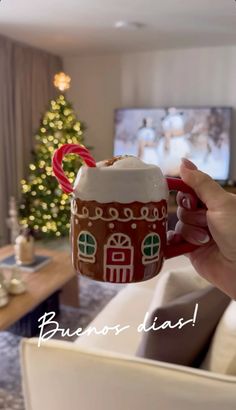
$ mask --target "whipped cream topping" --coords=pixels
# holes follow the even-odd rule
[[[147,203],[153,201],[159,201],[162,199],[168,200],[168,190],[166,181],[159,167],[145,163],[138,158],[131,156],[124,156],[98,162],[96,168],[91,168],[84,165],[79,170],[74,186],[74,196],[84,200],[94,200],[101,203],[117,202],[122,203],[130,203],[136,201],[143,203]]]

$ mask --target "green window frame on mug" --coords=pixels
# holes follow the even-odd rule
[[[143,240],[141,248],[142,248],[142,255],[143,253],[142,262],[143,264],[147,264],[152,263],[158,260],[159,259],[160,243],[160,236],[156,233],[155,232],[147,234]]]
[[[82,261],[93,263],[95,262],[95,256],[97,249],[97,242],[95,238],[90,232],[86,231],[81,231],[78,237],[77,244],[78,242],[78,251],[79,259]]]

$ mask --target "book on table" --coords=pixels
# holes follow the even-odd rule
[[[17,265],[19,268],[20,270],[28,272],[35,272],[37,271],[49,263],[52,259],[52,257],[43,255],[35,255],[35,259],[33,263],[32,264],[24,265],[23,264],[19,265],[18,266],[16,262],[15,255],[13,254],[1,260],[0,261],[0,268],[4,268],[9,269]]]

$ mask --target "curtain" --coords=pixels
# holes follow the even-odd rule
[[[6,221],[8,215],[9,201],[10,197],[14,196],[19,202],[21,193],[20,179],[27,176],[27,168],[31,158],[31,154],[34,144],[34,140],[33,136],[39,126],[40,119],[47,107],[49,100],[56,96],[56,90],[53,85],[53,78],[54,74],[62,69],[62,62],[60,58],[46,52],[14,42],[4,36],[0,36],[0,244],[8,242],[9,234]]]

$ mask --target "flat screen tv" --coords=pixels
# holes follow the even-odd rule
[[[232,109],[228,107],[181,108],[169,107],[171,108],[143,109],[119,109],[115,110],[115,123],[114,156],[127,154],[137,156],[145,162],[158,165],[166,176],[179,176],[179,168],[182,157],[186,157],[195,163],[199,169],[207,173],[216,180],[226,181],[229,177],[230,155],[231,125]]]

